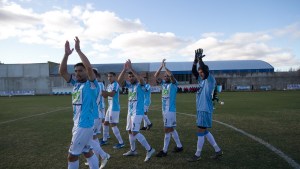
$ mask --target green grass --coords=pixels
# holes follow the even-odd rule
[[[67,168],[67,155],[69,144],[71,139],[72,119],[71,100],[70,96],[28,96],[26,97],[0,97],[0,168],[7,169],[43,168],[48,169]],[[153,157],[148,163],[144,163],[145,150],[137,141],[137,148],[139,155],[135,157],[125,157],[121,155],[129,149],[128,135],[125,130],[127,107],[126,96],[121,95],[121,112],[119,128],[126,145],[125,149],[117,150],[111,148],[116,141],[111,130],[110,144],[102,147],[112,156],[106,168],[152,168],[166,169],[199,168],[291,168],[288,163],[276,154],[261,144],[229,128],[214,122],[211,131],[217,142],[224,152],[224,157],[220,160],[212,160],[208,157],[213,154],[213,149],[206,140],[203,149],[202,158],[199,162],[189,163],[185,160],[195,153],[197,140],[195,122],[195,117],[177,113],[177,129],[184,148],[183,153],[175,154],[170,151],[176,145],[172,139],[170,143],[168,156],[164,158]],[[219,95],[220,99],[226,103],[222,105],[217,105],[214,115],[214,119],[231,125],[262,139],[285,153],[299,164],[300,160],[300,117],[300,91],[279,91],[275,92],[224,92]],[[153,147],[158,151],[162,149],[164,136],[161,112],[160,94],[153,94],[149,116],[154,125],[151,130],[142,132]],[[177,94],[177,112],[195,115],[195,94]],[[81,155],[80,160],[80,168],[89,168],[83,165],[84,159]]]

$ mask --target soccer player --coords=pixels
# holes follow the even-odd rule
[[[131,62],[130,60],[127,60],[125,64],[123,69],[118,78],[119,83],[123,81],[123,77],[126,71],[130,71],[128,74],[128,81],[125,81],[125,84],[128,89],[128,108],[127,121],[126,130],[128,131],[129,135],[129,140],[131,149],[127,152],[122,155],[127,156],[132,156],[137,155],[136,147],[135,143],[136,139],[144,146],[147,151],[145,160],[143,161],[147,162],[155,152],[155,149],[150,146],[147,141],[143,134],[139,133],[141,123],[144,115],[144,91],[145,89],[143,79],[139,77],[132,67]]]
[[[153,125],[150,121],[147,114],[148,114],[150,103],[151,105],[151,87],[149,83],[148,85],[148,82],[147,77],[144,77],[144,81],[145,85],[144,86],[146,90],[145,91],[144,109],[144,118],[143,116],[144,127],[143,127],[139,130],[150,130],[150,129]]]
[[[99,88],[97,88],[97,93],[98,93],[96,101],[94,105],[94,115],[95,115],[93,131],[93,140],[91,143],[92,149],[93,147],[93,151],[99,158],[99,154],[101,158],[101,164],[100,169],[104,168],[107,163],[109,158],[110,158],[110,155],[104,151],[103,150],[100,145],[99,141],[98,136],[101,132],[102,123],[103,115],[105,110],[105,106],[104,99],[102,95],[102,91],[104,90],[104,84],[100,80],[101,77],[96,68],[93,68],[93,72],[94,72],[98,81]],[[85,164],[88,165],[88,163]]]
[[[164,130],[165,134],[163,150],[162,150],[155,156],[159,157],[163,157],[167,156],[167,153],[169,144],[171,137],[173,138],[176,144],[176,145],[173,151],[175,153],[183,151],[183,147],[181,143],[177,132],[175,128],[176,126],[176,100],[177,88],[178,84],[175,78],[171,72],[166,66],[165,62],[164,58],[160,67],[157,71],[154,76],[158,82],[159,83],[161,84],[162,88],[162,111],[164,126]],[[165,69],[164,80],[159,80],[159,74],[163,67]]]
[[[197,49],[195,52],[195,57],[194,62],[192,68],[192,72],[198,81],[199,89],[197,92],[196,97],[197,120],[198,134],[197,132],[198,139],[197,144],[197,148],[196,152],[192,157],[187,160],[191,162],[200,160],[201,153],[203,145],[205,140],[204,137],[206,137],[209,142],[215,150],[215,154],[210,158],[217,159],[222,156],[223,152],[217,144],[212,134],[207,130],[212,127],[212,115],[213,111],[212,94],[216,83],[215,79],[209,72],[209,66],[205,65],[202,59],[205,55],[203,55],[203,49]],[[199,62],[199,67],[197,72],[197,62]]]
[[[72,131],[72,138],[68,156],[68,169],[79,169],[79,155],[83,153],[88,162],[91,169],[99,169],[99,160],[93,152],[91,148],[91,143],[93,136],[93,125],[94,121],[93,106],[95,102],[97,93],[98,84],[92,69],[92,66],[87,58],[82,52],[80,48],[80,42],[78,38],[79,37],[75,37],[75,49],[81,59],[82,63],[77,63],[74,67],[75,71],[74,75],[69,74],[67,70],[67,64],[68,58],[72,53],[74,49],[71,49],[68,41],[66,41],[65,46],[65,52],[64,56],[60,65],[59,72],[62,77],[69,83],[73,85],[72,99],[73,111],[73,119],[74,125]]]
[[[114,145],[113,148],[118,149],[122,148],[126,145],[124,143],[117,125],[119,122],[120,109],[119,96],[119,92],[120,88],[118,83],[115,79],[117,75],[113,72],[109,72],[108,75],[108,79],[110,83],[107,88],[107,91],[102,91],[102,95],[104,98],[108,98],[108,107],[105,118],[104,127],[103,139],[101,141],[101,145],[106,145],[108,142],[107,138],[108,140],[109,125],[110,125],[114,134],[118,141],[118,144]]]

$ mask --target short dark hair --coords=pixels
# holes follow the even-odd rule
[[[115,76],[117,75],[113,72],[109,72],[108,74]]]
[[[133,75],[133,73],[132,72],[128,72],[129,75]]]
[[[209,74],[209,67],[207,65],[203,65],[203,67],[199,67],[198,70],[202,70],[205,76],[204,79],[208,79],[207,78]]]
[[[98,71],[94,68],[93,67],[93,71],[96,76],[98,75]]]
[[[81,62],[80,62],[76,64],[75,63],[74,68],[76,68],[77,66],[81,66],[85,68],[84,64]]]

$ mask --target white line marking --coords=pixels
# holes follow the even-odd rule
[[[230,128],[258,142],[266,147],[278,155],[282,158],[290,165],[294,168],[296,169],[300,169],[300,165],[295,161],[283,152],[270,144],[260,138],[257,137],[244,131],[226,123],[220,121],[214,120],[213,121],[215,122]],[[181,114],[189,116],[196,117],[196,115],[189,114],[177,112],[179,114]]]
[[[6,121],[0,122],[0,125],[12,122],[15,122],[16,121],[25,119],[37,116],[39,116],[55,112],[67,109],[71,108],[69,107],[65,108],[49,111],[44,113],[42,113],[33,115],[19,118]]]

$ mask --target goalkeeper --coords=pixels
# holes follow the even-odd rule
[[[194,62],[192,68],[192,72],[198,81],[199,89],[196,95],[197,125],[198,129],[197,133],[198,139],[197,144],[197,148],[196,152],[192,157],[187,160],[193,162],[197,161],[201,159],[201,151],[205,141],[204,137],[206,137],[209,142],[215,149],[215,154],[210,158],[216,159],[220,158],[223,153],[217,144],[212,134],[207,129],[212,127],[212,115],[213,111],[212,94],[216,82],[213,76],[209,74],[209,66],[205,65],[202,59],[205,55],[203,55],[203,49],[197,49],[195,52],[195,57]],[[197,63],[199,63],[199,67],[197,70]]]

